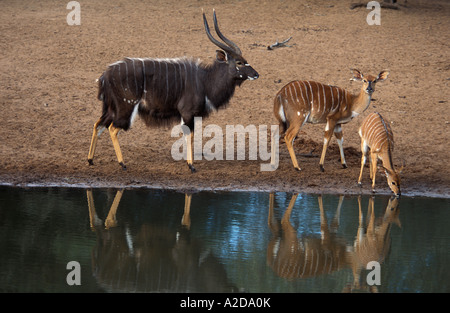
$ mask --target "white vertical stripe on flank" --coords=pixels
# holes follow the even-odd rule
[[[293,96],[292,95],[292,91],[291,89],[292,87],[290,83],[287,87],[289,94],[289,96],[287,93],[287,101],[292,100]]]
[[[127,79],[126,81],[128,90],[130,91],[130,89],[128,79],[128,68],[126,60],[124,63],[125,64],[126,72],[126,79]]]
[[[314,109],[314,96],[313,94],[311,85],[309,81],[307,81],[308,85],[309,85],[309,89],[311,92],[311,111],[315,110]]]
[[[329,86],[332,99],[331,108],[331,112],[334,112],[334,101],[333,88],[330,86]]]
[[[176,63],[177,63],[179,62],[174,62],[173,67],[174,72],[172,80],[173,80],[175,86],[174,87],[173,93],[176,94],[180,94],[178,93],[177,78],[177,70]]]
[[[340,110],[340,88],[336,88],[337,92],[337,110]]]
[[[183,81],[184,87],[185,88],[187,87],[188,77],[188,71],[186,66],[186,62],[183,62],[183,68],[184,70],[183,75],[185,75],[181,77],[183,77]]]
[[[144,94],[142,95],[145,99],[145,95],[147,93],[146,86],[146,78],[145,67],[145,63],[143,59],[141,59],[143,71],[143,92]]]
[[[296,102],[299,103],[299,101],[296,87],[292,84],[290,85],[294,87],[293,88],[295,92],[295,94]]]
[[[348,97],[347,94],[347,90],[344,90],[344,106],[345,104],[344,110],[347,110],[347,101]]]
[[[307,103],[304,97],[302,87],[301,89],[300,83],[299,81],[299,88],[301,92],[301,96],[303,100],[303,105],[304,107]],[[305,83],[301,82],[302,85]],[[305,85],[305,89],[306,91],[306,87]]]
[[[322,105],[321,101],[320,94],[319,88],[320,90],[320,83],[319,85],[316,81],[315,83],[317,88],[316,87],[317,91],[317,95],[318,101],[317,99],[318,107],[318,113],[322,112],[321,111],[321,103]]]
[[[180,88],[182,92],[183,88],[183,81],[182,77],[183,79],[181,65],[182,64],[178,63],[180,75]]]
[[[138,87],[136,75],[135,63],[134,61],[136,60],[132,59],[133,67],[134,78],[136,91],[135,97],[137,98],[138,92]]]

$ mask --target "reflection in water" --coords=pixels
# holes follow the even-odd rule
[[[267,263],[278,276],[288,279],[302,279],[331,273],[349,266],[352,270],[355,279],[342,290],[346,292],[364,290],[377,291],[376,285],[368,286],[366,282],[361,280],[361,273],[369,262],[375,261],[381,264],[384,260],[390,247],[389,231],[393,222],[400,226],[398,202],[398,198],[390,198],[383,217],[375,220],[374,207],[374,197],[369,198],[369,210],[367,216],[368,224],[365,231],[361,206],[361,197],[358,198],[359,212],[359,223],[356,238],[353,244],[349,244],[342,238],[337,235],[340,217],[340,213],[343,201],[343,195],[339,199],[334,219],[329,227],[323,207],[322,196],[318,196],[318,201],[320,213],[320,236],[311,235],[298,237],[297,232],[290,222],[290,217],[298,195],[294,194],[280,222],[276,220],[274,212],[274,194],[270,193],[268,223],[273,236],[267,247]]]
[[[381,264],[385,259],[388,253],[391,243],[390,232],[392,223],[396,223],[401,228],[401,224],[399,218],[399,199],[393,196],[389,201],[383,216],[375,220],[374,205],[374,198],[370,196],[367,216],[368,224],[366,228],[366,232],[364,232],[363,214],[361,208],[361,197],[358,198],[359,214],[359,225],[356,238],[354,244],[354,248],[351,252],[350,259],[354,277],[354,281],[352,286],[347,286],[347,289],[361,289],[361,272],[367,265],[370,261],[375,261]],[[373,291],[377,291],[375,284],[372,288],[365,286],[365,289],[369,288]]]
[[[450,230],[447,226],[450,215],[450,199],[419,198],[403,197],[398,200],[376,194],[375,198],[351,196],[339,197],[331,195],[295,195],[279,192],[272,195],[261,192],[199,192],[191,196],[172,191],[137,189],[122,191],[115,189],[96,189],[90,190],[74,188],[16,188],[2,186],[0,190],[0,292],[94,292],[117,291],[214,291],[242,290],[259,293],[298,292],[345,292],[366,291],[393,292],[450,292],[447,269],[450,258]],[[381,263],[381,285],[370,289],[366,280],[372,269],[366,270],[366,263],[375,260]],[[76,260],[81,266],[81,286],[74,286],[66,284],[67,263]],[[400,217],[398,201],[403,211]]]
[[[98,239],[92,255],[93,272],[98,282],[102,287],[111,292],[234,292],[238,289],[229,283],[224,267],[219,261],[208,249],[204,249],[200,240],[190,237],[190,211],[191,195],[185,195],[185,209],[178,230],[173,231],[168,226],[145,223],[141,224],[134,235],[123,220],[123,224],[116,220],[116,216],[123,190],[118,190],[105,221],[104,227],[96,212],[93,197],[92,190],[87,190],[87,195],[89,208],[90,224],[97,235]],[[133,208],[123,208],[129,211]]]
[[[267,257],[268,263],[275,273],[281,277],[290,279],[299,278],[305,278],[324,274],[328,274],[343,267],[345,255],[345,242],[339,238],[335,236],[334,232],[329,230],[328,224],[323,209],[322,198],[319,197],[321,233],[321,237],[312,236],[308,236],[297,238],[297,233],[289,221],[298,194],[293,195],[288,207],[284,214],[280,224],[276,221],[273,210],[274,202],[274,195],[270,194],[270,199],[268,223],[274,237],[268,244],[267,253]],[[342,196],[338,206],[338,213],[342,204]]]

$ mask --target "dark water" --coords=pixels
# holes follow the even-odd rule
[[[450,234],[450,199],[401,197],[398,203],[385,196],[374,197],[298,195],[283,193],[223,192],[201,192],[188,196],[177,192],[140,189],[120,191],[108,189],[32,188],[28,189],[0,187],[0,292],[231,292],[235,291],[276,293],[368,291],[389,292],[449,292]],[[68,285],[67,277],[79,277],[81,285]],[[380,267],[364,268],[368,261],[377,261]],[[80,271],[66,265],[71,261],[78,261]],[[374,219],[369,218],[373,204]],[[359,202],[363,216],[359,217]],[[367,280],[369,276],[380,281]]]

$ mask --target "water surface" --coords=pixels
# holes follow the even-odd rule
[[[450,292],[448,264],[450,260],[449,243],[450,199],[419,197],[413,198],[403,197],[398,201],[385,196],[370,197],[292,194],[288,193],[234,192],[201,192],[189,195],[173,191],[138,189],[131,190],[59,188],[25,188],[0,187],[0,292],[260,292],[280,293],[309,292]],[[66,267],[71,260],[80,263],[81,285],[68,285],[66,278],[72,270]],[[364,267],[370,260],[380,263],[379,284],[367,283],[367,276],[372,272]]]

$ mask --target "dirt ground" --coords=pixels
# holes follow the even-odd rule
[[[360,166],[360,144],[357,130],[364,117],[377,110],[391,123],[395,139],[394,162],[399,167],[404,164],[402,175],[402,195],[450,196],[450,188],[448,147],[450,120],[449,110],[450,56],[450,2],[445,0],[409,0],[397,10],[381,9],[381,25],[368,25],[366,18],[371,11],[365,8],[350,9],[350,3],[360,0],[338,1],[313,0],[271,1],[141,1],[137,0],[99,1],[80,1],[81,25],[69,26],[66,19],[71,10],[66,9],[67,1],[26,1],[4,0],[0,2],[0,103],[4,125],[0,129],[0,183],[22,186],[45,185],[65,186],[170,188],[184,190],[253,190],[348,194],[371,193],[367,166],[362,189],[356,184]],[[350,81],[350,68],[359,68],[362,72],[375,75],[387,68],[390,72],[389,78],[377,86],[371,106],[362,114],[343,127],[345,152],[349,169],[341,169],[337,144],[334,137],[327,152],[324,174],[319,171],[319,157],[298,157],[302,172],[295,172],[285,145],[280,144],[280,163],[277,171],[265,172],[259,169],[264,160],[230,160],[194,161],[197,173],[191,174],[184,161],[173,161],[170,148],[179,137],[171,138],[171,128],[146,128],[139,119],[128,132],[121,132],[119,139],[128,169],[124,172],[118,164],[110,138],[106,132],[100,137],[93,166],[88,166],[87,157],[93,126],[101,114],[101,103],[97,98],[97,79],[108,65],[125,57],[151,57],[166,58],[184,56],[198,57],[208,64],[214,60],[216,47],[207,39],[202,22],[202,7],[212,23],[212,8],[216,9],[222,32],[240,46],[244,56],[260,75],[258,80],[245,82],[236,92],[228,107],[203,120],[203,127],[214,124],[225,130],[226,125],[271,125],[276,123],[272,112],[274,95],[285,84],[294,79],[313,80],[342,87],[358,93],[361,83]],[[307,124],[302,129],[294,145],[297,155],[310,152],[319,155],[322,149],[324,126]],[[390,194],[385,177],[379,172],[377,182],[378,193]],[[269,51],[266,46],[290,37],[290,46]],[[211,138],[203,137],[203,145]]]

